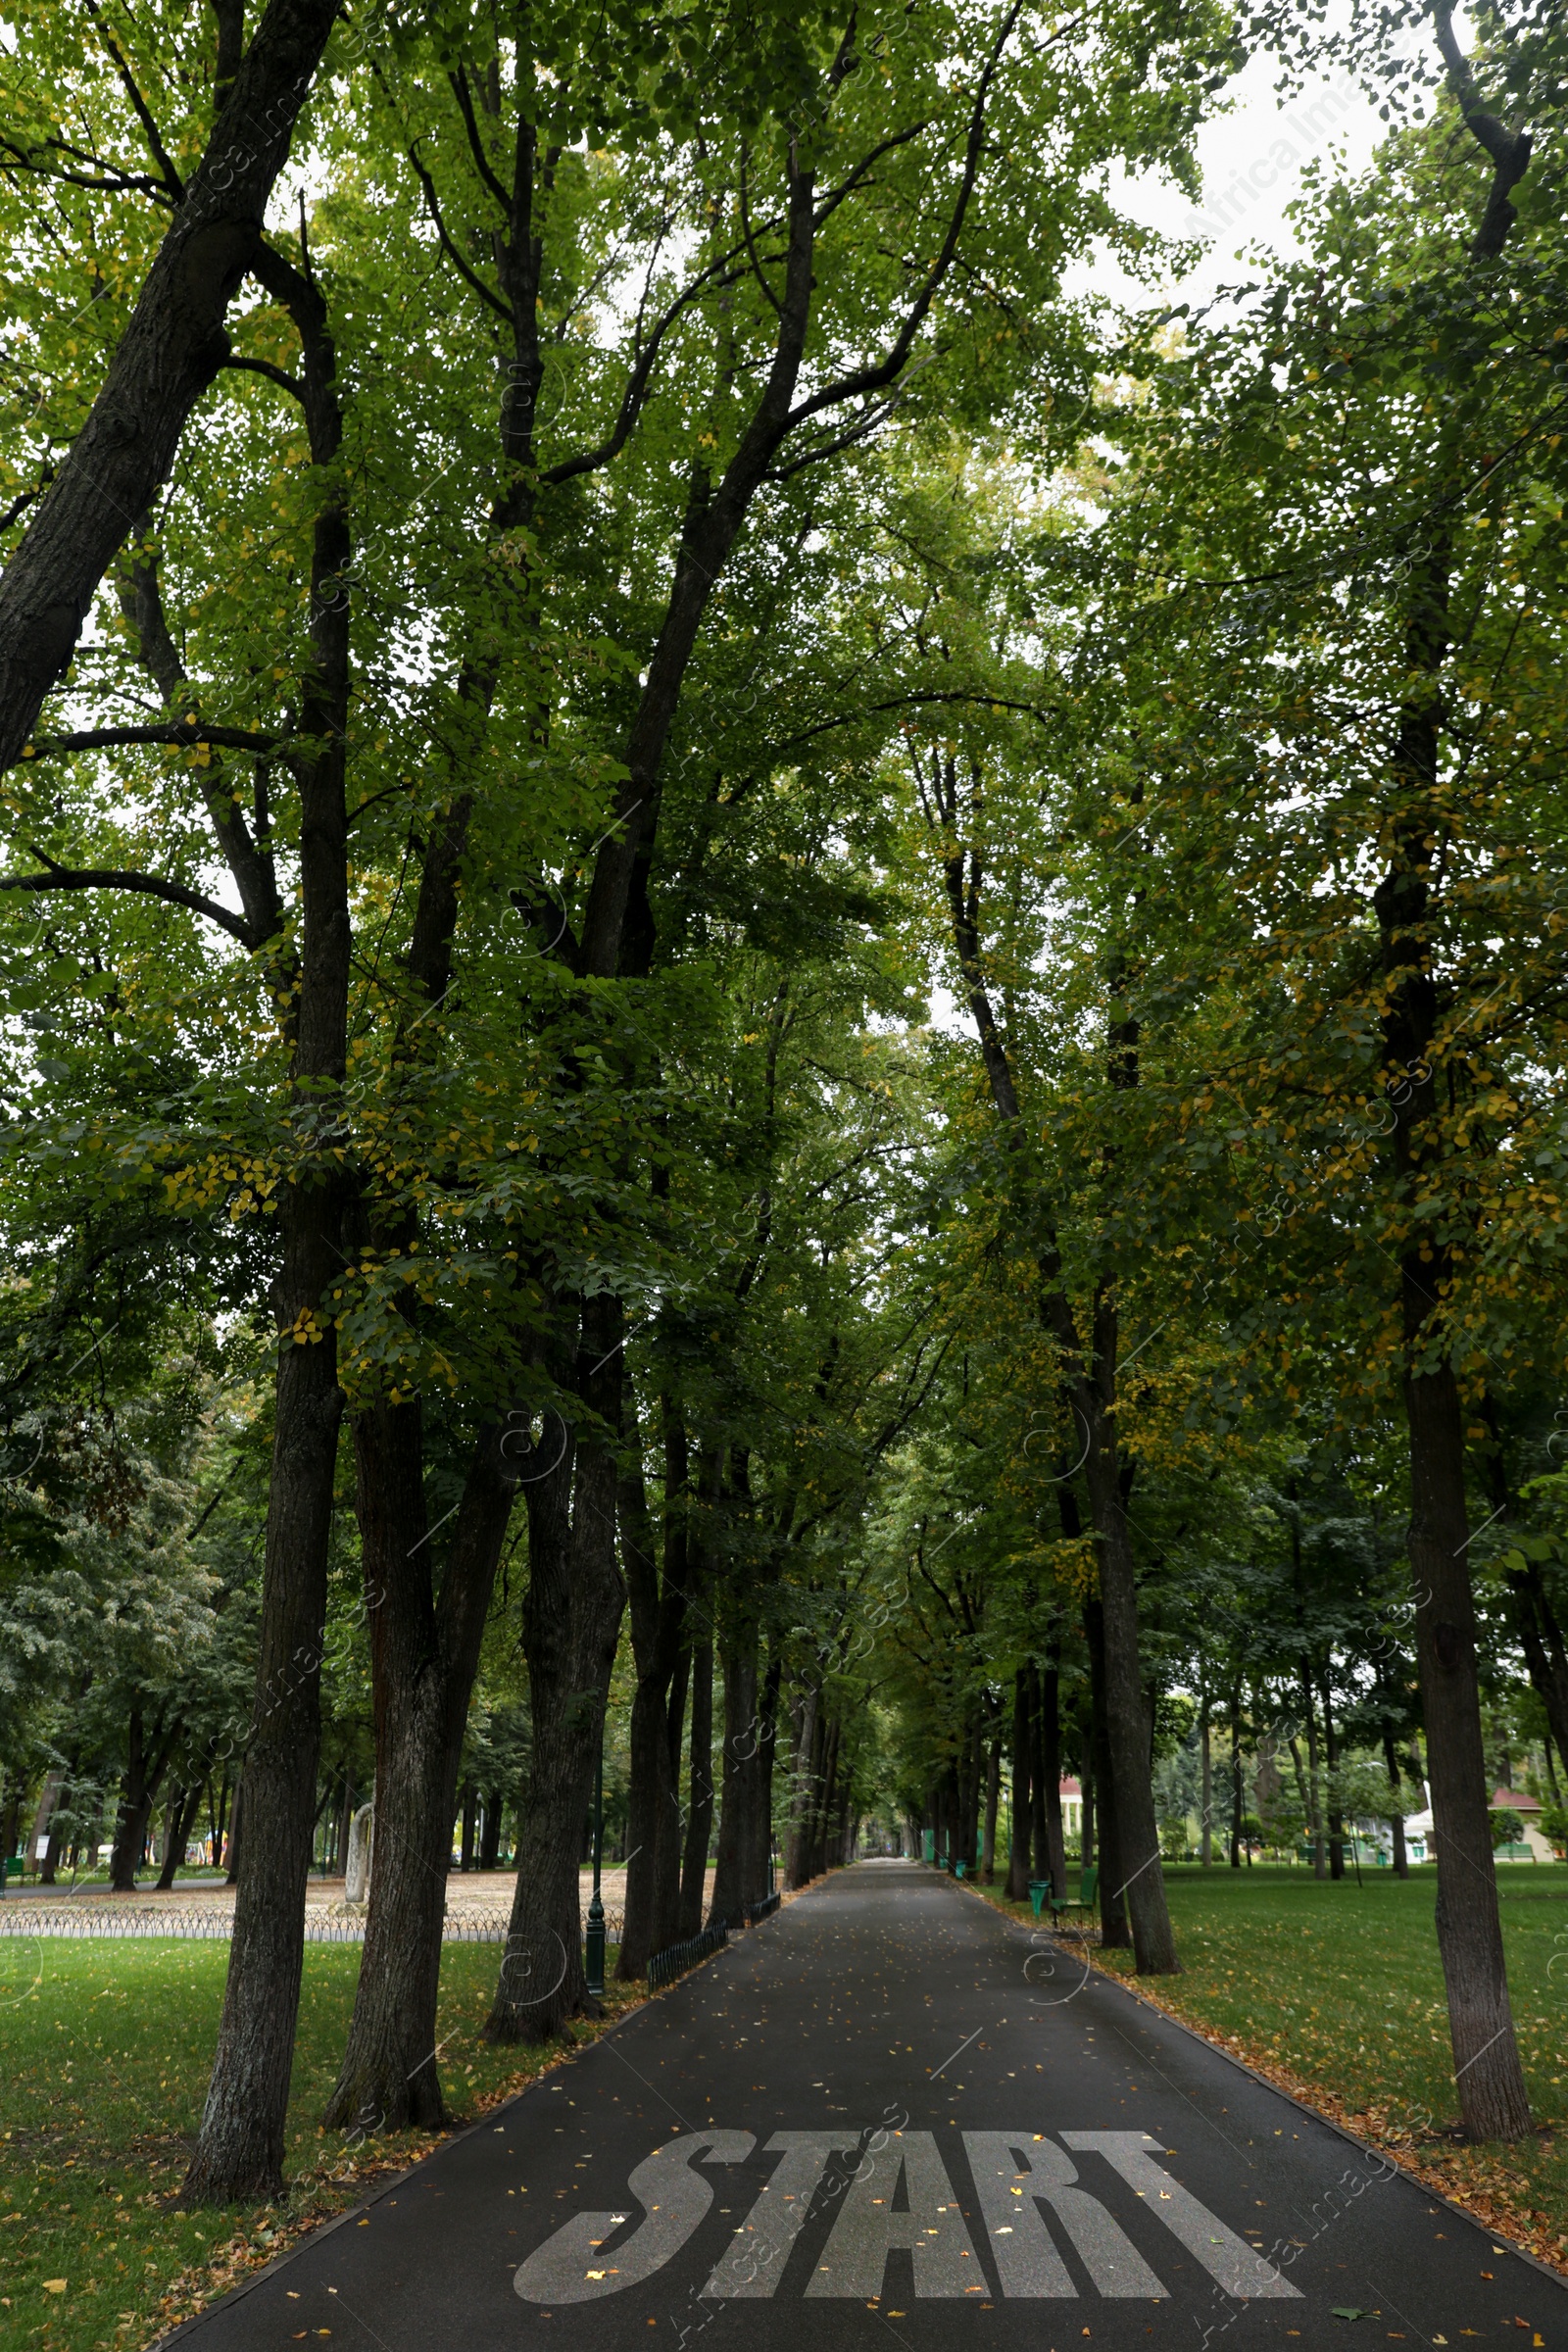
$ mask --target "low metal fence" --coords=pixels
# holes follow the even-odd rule
[[[775,1891],[758,1902],[745,1905],[748,1925],[754,1926],[777,1911],[781,1902],[781,1892]]]
[[[232,1937],[233,1914],[228,1908],[154,1909],[64,1908],[6,1903],[0,1906],[0,1936],[73,1939],[139,1939],[222,1940]],[[510,1911],[449,1913],[443,1924],[443,1941],[464,1944],[505,1944],[510,1931]],[[308,1909],[303,1933],[306,1943],[345,1944],[363,1941],[366,1930],[365,1913]],[[621,1915],[607,1914],[607,1942],[619,1943]]]
[[[648,1967],[648,1981],[651,1990],[666,1984],[727,1943],[727,1923],[721,1920],[703,1931],[697,1936],[653,1956]]]

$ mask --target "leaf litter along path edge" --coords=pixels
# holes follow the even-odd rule
[[[885,2340],[1065,2352],[1088,2337],[1125,2352],[1152,2344],[1318,2347],[1361,2310],[1379,2340],[1449,2343],[1493,2337],[1568,2349],[1568,2285],[1494,2247],[1490,2234],[1180,2025],[919,1865],[865,1863],[834,1875],[558,2069],[165,2342],[201,2338],[196,2352],[252,2352],[328,2337],[388,2352],[489,2351],[543,2339],[603,2352],[712,2333],[825,2347]]]
[[[1432,2117],[1414,2092],[1400,2100],[1383,2092],[1388,2108],[1344,2094],[1332,2083],[1293,2066],[1256,2034],[1234,2032],[1205,2012],[1201,1992],[1194,1999],[1195,1974],[1172,1980],[1133,1979],[1128,1951],[1107,1959],[1093,1940],[1083,1947],[1092,1965],[1136,1999],[1152,2006],[1246,2071],[1342,2133],[1355,2147],[1395,2161],[1405,2174],[1530,2263],[1539,2263],[1555,2281],[1568,2277],[1566,2213],[1552,2204],[1552,2182],[1521,2174],[1515,2147],[1468,2143],[1440,2129],[1424,2137],[1419,2116]],[[1016,1922],[1027,1916],[999,1890],[965,1883],[963,1889]],[[1534,2134],[1534,2146],[1550,2150],[1561,2128],[1548,2120]],[[1178,1919],[1178,1934],[1190,1939],[1195,1923]],[[1524,2033],[1519,2004],[1530,1996],[1521,1985],[1514,2008]],[[1568,1901],[1568,1891],[1532,1899]],[[1537,2069],[1532,2100],[1544,2096]],[[1510,1954],[1511,1977],[1521,1955]],[[1521,1899],[1508,1889],[1504,1899]]]

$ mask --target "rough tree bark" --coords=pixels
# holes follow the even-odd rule
[[[416,1401],[367,1408],[356,1416],[354,1432],[365,1597],[370,1647],[376,1762],[374,1849],[364,1954],[344,2056],[322,2118],[328,2127],[372,2131],[438,2128],[447,2120],[436,2058],[436,2017],[453,1811],[466,1723],[492,1591],[516,1489],[493,1427],[476,1444],[439,1579],[423,1497],[421,1405]]]
[[[1105,1674],[1105,1645],[1102,1601],[1091,1598],[1084,1603],[1083,1620],[1091,1670],[1091,1739],[1099,1812],[1098,1830],[1100,1858],[1098,1886],[1102,1947],[1125,1948],[1131,1943],[1126,1905],[1115,1784],[1111,1770],[1104,1699]]]
[[[1345,1878],[1345,1840],[1343,1811],[1338,1782],[1340,1743],[1333,1713],[1332,1696],[1333,1645],[1326,1654],[1321,1690],[1324,1732],[1324,1758],[1328,1788],[1327,1827],[1330,1879],[1337,1882]]]
[[[1411,1512],[1408,1544],[1416,1594],[1417,1651],[1431,1782],[1438,1876],[1437,1933],[1446,1981],[1451,2039],[1464,2129],[1475,2139],[1515,2138],[1530,2131],[1530,2110],[1512,2022],[1496,1894],[1476,1661],[1474,1608],[1468,1564],[1469,1530],[1464,1484],[1464,1418],[1452,1367],[1445,1362],[1432,1371],[1407,1373],[1404,1386],[1411,1453]],[[1421,1262],[1406,1271],[1406,1325],[1425,1322],[1430,1267]]]
[[[1011,1816],[1008,1872],[1005,1891],[1009,1900],[1020,1903],[1028,1900],[1032,1821],[1031,1721],[1029,1668],[1022,1664],[1014,1672],[1011,1735]]]
[[[1449,594],[1451,509],[1433,504],[1422,541],[1408,549],[1403,698],[1389,772],[1389,865],[1373,896],[1385,995],[1382,1049],[1396,1122],[1388,1144],[1389,1172],[1415,1228],[1399,1266],[1411,1497],[1408,1544],[1416,1605],[1417,1649],[1438,1855],[1437,1922],[1463,2125],[1473,2138],[1513,2138],[1530,2130],[1529,2106],[1511,2020],[1491,1842],[1487,1776],[1480,1723],[1465,1475],[1465,1418],[1445,1317],[1455,1269],[1445,1241],[1419,1215],[1429,1153],[1443,1151],[1440,1100],[1429,1056],[1444,1002],[1430,940],[1434,898],[1441,885],[1432,860],[1442,822],[1443,674],[1450,649]],[[1530,165],[1531,142],[1482,107],[1445,0],[1434,0],[1433,21],[1449,86],[1465,124],[1493,165],[1484,213],[1469,251],[1479,271],[1501,254],[1516,218],[1510,196]],[[1437,475],[1445,501],[1459,459],[1440,419]]]
[[[821,1726],[820,1684],[814,1676],[804,1689],[796,1712],[796,1733],[789,1833],[786,1849],[786,1887],[793,1891],[807,1885],[810,1872],[810,1852],[815,1785],[820,1766]]]
[[[164,1726],[161,1718],[149,1738],[140,1707],[132,1707],[128,1718],[126,1762],[110,1861],[109,1883],[112,1892],[136,1892],[136,1874],[141,1864],[150,1819],[174,1739],[174,1731]]]
[[[1120,1889],[1125,1898],[1139,1973],[1176,1973],[1179,1965],[1165,1895],[1153,1798],[1147,1712],[1140,1669],[1140,1642],[1135,1569],[1123,1499],[1109,1399],[1099,1382],[1096,1396],[1084,1408],[1089,1433],[1087,1468],[1100,1559],[1103,1669],[1102,1719],[1108,1769],[1101,1782],[1104,1811],[1102,1876],[1108,1873],[1112,1806]],[[1102,1382],[1111,1377],[1115,1361],[1115,1307],[1102,1297],[1096,1314],[1095,1361]]]
[[[299,760],[301,946],[290,1019],[298,1158],[280,1200],[281,1265],[272,1296],[279,1335],[257,1690],[243,1771],[245,1813],[230,1961],[212,2077],[196,2150],[180,2193],[185,2204],[226,2203],[280,2194],[284,2130],[302,1967],[304,1908],[315,1816],[327,1552],[342,1404],[334,1320],[320,1309],[340,1267],[345,1180],[335,1154],[318,1141],[323,1106],[344,1077],[352,931],[348,893],[345,778],[350,626],[339,585],[351,553],[347,509],[333,496],[318,512],[314,528],[309,627],[313,662],[301,700],[301,735],[319,751]],[[320,296],[274,255],[270,276],[283,275],[302,345],[307,424],[314,463],[330,468],[342,445],[334,352]]]
[[[1040,1726],[1039,1756],[1045,1795],[1046,1855],[1054,1895],[1063,1900],[1067,1892],[1065,1852],[1060,1792],[1059,1667],[1054,1653],[1051,1663],[1039,1671]]]
[[[171,1803],[166,1838],[166,1849],[157,1886],[159,1891],[168,1891],[172,1888],[176,1872],[183,1861],[185,1849],[200,1802],[202,1792],[200,1783],[177,1792]]]
[[[724,1736],[722,1740],[718,1844],[710,1918],[743,1925],[745,1907],[761,1893],[754,1875],[760,1789],[760,1725],[757,1623],[750,1611],[740,1607],[727,1613],[720,1635],[724,1696]]]
[[[680,1654],[686,1604],[682,1535],[684,1498],[666,1495],[663,1567],[662,1576],[639,1458],[631,1459],[619,1480],[621,1544],[637,1680],[631,1715],[627,1874],[623,1927],[616,1971],[618,1981],[642,1980],[651,1957],[675,1942],[679,1914],[681,1823],[669,1742],[669,1696]],[[666,1424],[666,1473],[673,1471],[684,1489],[685,1451],[683,1428],[675,1444]],[[629,1443],[637,1446],[635,1415],[628,1404]]]
[[[1403,1816],[1396,1808],[1389,1816],[1391,1829],[1394,1872],[1397,1878],[1407,1879],[1409,1867]],[[1386,1768],[1392,1792],[1397,1805],[1400,1778],[1392,1726],[1386,1717],[1383,1724],[1383,1744]]]
[[[688,1809],[682,1870],[678,1937],[693,1937],[702,1927],[707,1871],[714,1805],[711,1747],[712,1645],[708,1638],[693,1645],[691,1676],[691,1721],[688,1773]]]
[[[564,1451],[555,1469],[526,1483],[531,1570],[523,1611],[523,1648],[528,1670],[533,1729],[531,1766],[519,1806],[516,1887],[500,1980],[484,2033],[491,2042],[545,2041],[589,2004],[582,1963],[578,1862],[625,1594],[615,1558],[616,1447],[619,1426],[621,1316],[616,1301],[603,1296],[584,1300],[575,1387],[582,1410],[574,1428],[549,1421],[544,1437],[553,1447],[564,1436]]]
[[[980,1871],[983,1882],[989,1885],[994,1881],[998,1822],[1000,1807],[1002,1738],[1001,1727],[996,1725],[987,1740],[985,1783],[985,1807]]]

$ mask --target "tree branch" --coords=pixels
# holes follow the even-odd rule
[[[245,919],[188,887],[163,878],[111,869],[67,869],[45,859],[46,872],[18,876],[0,876],[0,891],[20,890],[39,892],[108,889],[145,895],[191,910],[216,923],[249,949],[253,944]],[[44,854],[36,850],[32,853],[42,858]]]
[[[286,370],[264,360],[234,355],[223,362],[224,370],[237,370],[257,373],[270,380],[286,391],[304,407],[305,401],[305,388],[302,382]]]
[[[745,239],[710,265],[685,287],[654,325],[647,343],[639,353],[628,378],[615,425],[608,439],[593,450],[581,453],[540,473],[541,482],[554,486],[612,463],[629,439],[647,396],[649,383],[663,338],[685,309],[708,286],[719,290],[738,281],[747,271],[732,267],[747,251]]]
[[[983,150],[986,110],[991,86],[1021,9],[1022,0],[1012,0],[989,54],[977,87],[966,139],[964,171],[941,249],[890,351],[882,362],[837,379],[804,401],[791,413],[790,427],[820,412],[858,394],[880,390],[894,381],[904,368],[914,340],[951,267],[973,193]]]
[[[33,733],[43,700],[69,668],[94,592],[170,471],[187,419],[228,352],[223,319],[259,238],[269,197],[287,157],[294,124],[313,83],[342,0],[270,0],[181,203],[177,206],[81,429],[0,580],[0,768],[11,767]]]
[[[97,0],[86,0],[88,10],[113,60],[120,79],[141,123],[150,150],[162,175],[164,186],[176,203],[184,197],[184,185],[163,143],[156,122],[122,55],[103,19]]]
[[[166,722],[140,727],[110,727],[37,739],[22,756],[32,759],[63,753],[73,753],[145,745],[166,745],[189,748],[202,744],[264,755],[275,753],[286,739],[281,736],[223,726],[213,726],[198,722]]]
[[[85,156],[63,141],[52,138],[43,142],[43,152],[55,151],[91,165],[94,171],[112,176],[93,176],[39,163],[32,152],[17,147],[11,140],[0,140],[0,155],[11,157],[14,168],[59,183],[77,186],[93,192],[142,193],[171,208],[173,201],[161,182],[145,173],[132,172],[105,163],[99,158]]]
[[[782,306],[767,280],[757,252],[750,219],[747,191],[746,147],[743,141],[740,156],[738,178],[738,203],[743,233],[753,275],[777,317],[782,318]]]
[[[37,487],[20,494],[0,518],[0,531],[10,527],[27,508],[42,496],[53,476],[53,467],[46,467]]]
[[[419,159],[416,145],[411,145],[407,152],[424,192],[427,207],[442,248],[466,280],[485,304],[512,325],[515,323],[513,309],[498,296],[470,267],[457,248],[447,231],[441,214],[433,179]]]
[[[1500,253],[1518,215],[1508,198],[1527,171],[1533,149],[1529,132],[1514,132],[1482,105],[1470,67],[1454,35],[1449,0],[1433,0],[1432,15],[1438,45],[1444,61],[1447,82],[1467,127],[1494,164],[1494,175],[1482,220],[1472,244],[1472,259],[1493,260]]]
[[[512,198],[493,171],[486,156],[473,106],[466,71],[461,65],[455,73],[449,73],[448,78],[463,116],[471,153],[482,180],[495,197],[509,222],[512,217]]]

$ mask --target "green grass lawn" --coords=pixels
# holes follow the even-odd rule
[[[308,1945],[289,2120],[289,2177],[298,2184],[287,2207],[186,2215],[172,2208],[201,2111],[229,1955],[226,1941],[24,1939],[0,1937],[0,2343],[74,2352],[122,2352],[147,2343],[228,2272],[242,2270],[296,2233],[300,2226],[352,2203],[368,2174],[429,2143],[388,2141],[347,2148],[340,2134],[321,2134],[317,2122],[342,2051],[360,1958],[359,1947]],[[458,2112],[471,2112],[549,2063],[563,2043],[535,2053],[488,2048],[477,2038],[497,1981],[500,1947],[448,1945],[444,1951],[439,2027],[446,2096]]]
[[[1436,1876],[1428,1867],[1400,1883],[1387,1870],[1321,1884],[1304,1868],[1203,1869],[1167,1866],[1165,1881],[1183,1967],[1180,1978],[1147,1981],[1145,1988],[1175,2014],[1218,2037],[1362,2134],[1388,2144],[1445,2189],[1560,2263],[1568,2263],[1568,1867],[1499,1865],[1497,1877],[1513,2011],[1538,2134],[1506,2149],[1471,2149],[1450,2138],[1458,2111],[1434,1919]],[[1130,1978],[1131,1955],[1111,1951],[1102,1964]]]

